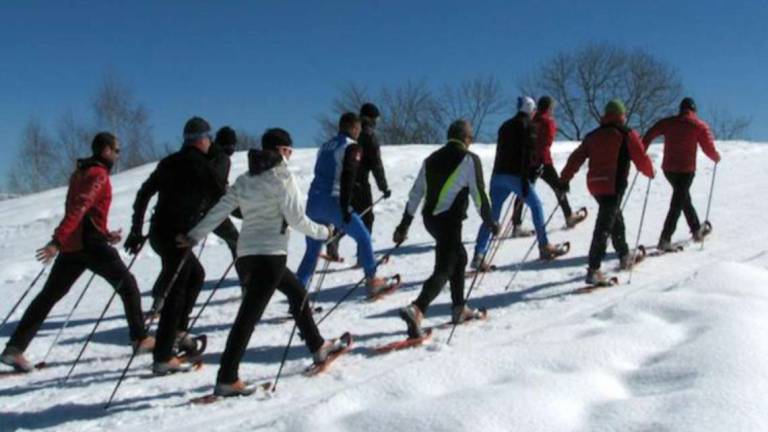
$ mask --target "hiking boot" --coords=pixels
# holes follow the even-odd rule
[[[658,243],[657,248],[659,251],[666,252],[671,252],[675,250],[673,246],[672,245],[671,240],[663,238],[661,238]]]
[[[214,388],[214,395],[224,397],[247,396],[254,393],[254,389],[247,386],[242,380],[238,379],[236,382],[229,384],[219,383],[217,382]]]
[[[586,212],[579,211],[579,212],[574,213],[567,217],[566,220],[566,224],[567,228],[573,228],[579,223],[585,220],[587,216]]]
[[[566,247],[565,243],[561,245],[554,245],[550,243],[539,247],[540,257],[541,260],[552,260],[558,257],[563,255],[568,252],[569,246]]]
[[[475,270],[481,272],[488,272],[492,270],[492,266],[488,263],[484,261],[485,256],[482,254],[475,253],[471,262],[470,267]]]
[[[175,356],[164,362],[154,362],[152,367],[152,371],[154,375],[158,376],[162,376],[179,372],[185,372],[191,369],[191,364],[183,362],[181,358]]]
[[[146,336],[142,338],[133,342],[132,345],[134,350],[136,350],[136,354],[140,355],[143,354],[151,353],[154,349],[156,341],[154,336]]]
[[[0,356],[0,362],[6,365],[13,367],[15,371],[27,373],[33,371],[33,366],[25,357],[22,351],[14,347],[7,346]]]
[[[421,323],[423,319],[423,314],[419,308],[415,305],[412,304],[400,309],[399,312],[400,317],[405,321],[408,327],[408,334],[409,338],[420,338],[424,336],[424,331],[421,327]]]
[[[366,287],[368,290],[368,297],[374,297],[384,290],[389,287],[389,283],[387,278],[375,277],[371,277],[366,280]]]
[[[322,364],[327,360],[329,356],[340,351],[348,347],[348,342],[341,338],[337,338],[329,341],[325,341],[323,345],[317,350],[313,354],[313,360],[315,364]]]
[[[693,239],[696,242],[702,242],[706,236],[710,234],[712,230],[711,224],[709,222],[705,222],[698,230],[692,233]]]
[[[452,315],[452,324],[461,324],[467,321],[480,319],[484,318],[486,313],[482,310],[468,307],[464,305],[453,306]]]
[[[517,238],[530,237],[534,235],[535,235],[535,230],[525,229],[518,225],[514,225],[513,228],[511,235],[512,238]]]
[[[588,268],[587,275],[585,281],[589,285],[602,286],[606,285],[610,283],[610,279],[605,276],[605,274],[598,269],[594,269]]]

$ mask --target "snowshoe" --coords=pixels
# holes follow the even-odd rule
[[[525,229],[517,225],[515,226],[514,226],[511,233],[510,238],[521,238],[530,237],[535,235],[535,230],[527,229]]]
[[[0,362],[13,368],[15,372],[24,373],[30,372],[34,369],[32,364],[28,361],[21,351],[13,347],[6,347],[0,356]]]
[[[709,221],[705,221],[702,225],[698,231],[693,233],[693,240],[696,242],[702,242],[712,231],[712,226]]]
[[[493,270],[493,266],[489,263],[485,261],[485,256],[481,254],[475,254],[471,262],[470,267],[474,270],[478,272],[489,272]]]
[[[344,258],[337,255],[333,255],[324,253],[322,253],[318,256],[323,260],[328,261],[332,263],[342,263],[346,260]]]
[[[555,245],[549,244],[543,246],[539,248],[540,254],[540,260],[553,260],[563,255],[567,254],[570,250],[570,242],[566,242]]]
[[[647,254],[645,247],[642,245],[640,245],[637,251],[628,253],[620,258],[620,262],[619,267],[620,270],[628,270],[632,268],[644,260]]]
[[[132,343],[133,348],[138,355],[150,353],[154,350],[155,344],[155,337],[151,336],[145,336],[145,337]]]
[[[566,220],[566,229],[570,229],[574,227],[578,224],[586,219],[588,215],[587,207],[582,207],[574,213],[569,216]]]
[[[401,277],[398,273],[388,278],[384,278],[374,277],[365,282],[368,290],[368,300],[372,302],[379,300],[384,297],[391,294],[399,288],[401,284]]]
[[[189,403],[196,405],[205,405],[213,403],[229,397],[249,396],[261,391],[267,394],[272,388],[272,382],[266,382],[256,386],[246,387],[244,383],[242,391],[239,385],[235,387],[238,383],[242,383],[242,380],[235,383],[227,385],[219,384],[217,383],[214,389],[214,393],[191,399]],[[217,394],[217,391],[219,391],[225,394]]]
[[[153,376],[164,376],[184,372],[188,372],[202,368],[202,363],[198,361],[194,362],[189,362],[185,357],[175,356],[166,362],[154,362],[152,366],[152,372]]]
[[[457,325],[462,324],[469,321],[478,320],[483,320],[487,318],[488,314],[487,309],[483,308],[477,309],[468,307],[464,305],[453,307],[452,315],[452,319],[451,323]]]
[[[407,323],[407,330],[409,338],[416,339],[423,338],[425,333],[421,326],[421,323],[423,319],[423,314],[416,305],[411,304],[400,309],[399,314],[401,318]]]
[[[595,269],[589,269],[586,277],[585,282],[589,285],[595,287],[604,287],[613,285],[618,281],[616,277],[608,278],[604,273],[599,270]]]
[[[207,347],[207,335],[201,335],[193,336],[187,333],[188,334],[179,334],[175,343],[177,347],[177,355],[182,356],[188,359],[197,359],[204,353]]]
[[[406,339],[400,340],[378,347],[374,348],[374,352],[378,354],[383,354],[404,349],[420,346],[431,339],[432,333],[432,329],[428,329],[424,331],[423,336],[417,338],[407,337]]]
[[[213,394],[216,396],[225,397],[243,396],[247,396],[251,395],[257,391],[257,388],[253,387],[248,387],[242,380],[238,380],[235,382],[230,384],[216,383]]]
[[[326,370],[337,358],[350,350],[353,342],[352,336],[348,331],[340,337],[327,342],[313,354],[314,364],[305,370],[304,374],[309,377],[318,375]]]

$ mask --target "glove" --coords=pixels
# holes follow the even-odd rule
[[[388,190],[383,191],[383,198],[385,199],[389,199],[391,197],[391,193],[392,194],[390,189],[386,189]]]
[[[720,162],[721,160],[721,155],[718,151],[718,153],[716,153],[716,157],[714,161],[716,164]]]
[[[490,230],[493,236],[494,237],[498,237],[500,233],[500,227],[498,223],[494,223],[490,226]]]
[[[133,227],[131,230],[124,243],[124,249],[131,255],[137,254],[140,249],[144,241],[144,238],[141,232],[140,228]]]
[[[409,227],[408,226],[401,223],[396,229],[393,235],[393,242],[396,244],[400,244],[404,242],[407,238],[408,229]]]

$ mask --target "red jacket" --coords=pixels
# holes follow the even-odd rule
[[[537,128],[536,154],[538,162],[545,165],[553,165],[553,162],[551,154],[551,149],[557,130],[557,125],[550,112],[537,112],[534,117],[533,120]]]
[[[678,115],[666,118],[659,121],[646,133],[643,139],[646,150],[655,138],[664,135],[664,154],[662,168],[666,172],[685,173],[695,172],[698,143],[706,155],[715,162],[719,162],[720,156],[714,145],[714,138],[708,125],[697,117],[693,111],[687,111]]]
[[[62,252],[75,252],[83,249],[83,234],[84,218],[88,219],[92,227],[105,236],[108,232],[107,225],[108,214],[111,203],[112,191],[109,176],[109,169],[101,162],[91,159],[79,160],[77,169],[70,178],[65,207],[65,214],[58,227],[54,230],[53,242],[59,246]]]
[[[652,162],[645,152],[640,137],[637,132],[624,126],[623,118],[604,117],[600,127],[589,133],[581,144],[570,156],[561,174],[561,181],[565,183],[570,181],[586,159],[589,159],[589,170],[587,176],[588,189],[593,196],[604,195],[613,195],[617,193],[617,189],[624,189],[626,185],[630,159],[645,176],[652,178],[654,174]],[[622,152],[622,145],[626,141],[626,152]]]

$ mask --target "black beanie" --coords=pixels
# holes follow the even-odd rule
[[[549,111],[553,104],[553,99],[549,96],[543,96],[539,98],[537,105],[537,111],[541,112],[545,112]]]
[[[283,129],[279,128],[273,128],[267,130],[262,136],[261,140],[262,150],[275,150],[279,147],[283,146],[292,147],[292,140],[289,133]]]
[[[691,111],[696,112],[696,105],[694,100],[690,97],[686,97],[681,101],[680,106],[680,112],[687,111]]]
[[[216,145],[223,147],[232,147],[236,146],[237,142],[237,136],[235,130],[228,126],[224,126],[218,130],[216,134],[215,141]]]
[[[184,127],[183,133],[183,137],[185,141],[191,141],[196,140],[206,135],[210,132],[211,128],[207,121],[200,117],[196,116],[187,121]]]
[[[373,119],[380,117],[380,112],[376,105],[372,103],[365,103],[360,110],[360,115],[363,117],[367,117]]]

